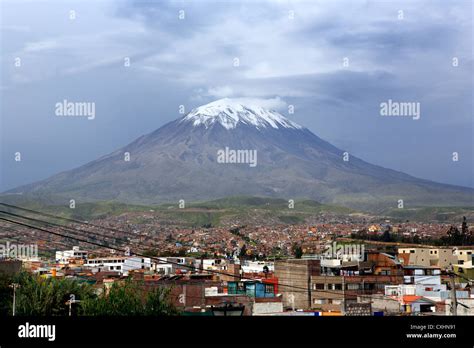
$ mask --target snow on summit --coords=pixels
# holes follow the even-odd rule
[[[257,129],[270,127],[279,129],[281,127],[285,128],[302,129],[303,127],[286,118],[279,113],[273,110],[269,110],[259,105],[258,101],[250,99],[233,99],[225,98],[201,106],[194,109],[181,120],[191,122],[195,126],[203,125],[207,128],[217,122],[227,129],[232,129],[237,127],[239,123],[256,126]]]

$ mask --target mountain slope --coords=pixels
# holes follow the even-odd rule
[[[456,205],[473,206],[474,189],[441,184],[415,178],[402,173],[370,164],[352,156],[348,161],[343,161],[343,151],[322,140],[307,129],[291,121],[274,111],[228,99],[224,99],[196,108],[183,118],[170,122],[152,133],[143,136],[121,149],[78,168],[55,175],[48,179],[18,188],[9,192],[42,195],[54,195],[78,201],[114,200],[123,202],[147,204],[176,201],[182,199],[189,201],[204,200],[239,195],[267,196],[287,199],[310,198],[321,202],[348,206],[357,209],[378,209],[397,206],[398,200],[402,199],[405,206],[426,205],[445,206]],[[257,151],[257,165],[253,168],[247,163],[218,163],[219,152],[227,148],[231,150]],[[130,161],[124,161],[124,152],[130,153]]]

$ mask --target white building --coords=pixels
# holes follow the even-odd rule
[[[127,275],[129,271],[136,270],[150,270],[152,267],[151,259],[144,257],[134,256],[126,257],[128,256],[123,257],[117,256],[119,257],[105,257],[89,259],[84,263],[84,267],[89,267],[97,271],[115,271]]]
[[[84,264],[85,268],[86,267],[92,268],[98,271],[113,271],[122,272],[123,268],[123,264],[125,263],[126,257],[103,257],[99,258],[88,259]]]
[[[128,272],[134,270],[150,270],[152,266],[151,259],[149,258],[143,257],[133,256],[131,257],[127,257],[124,262],[122,266],[122,270],[121,270],[124,275],[128,275]]]
[[[227,261],[224,259],[203,259],[202,262],[202,268],[205,272],[207,270],[216,271],[222,271],[226,269],[227,265]]]
[[[170,275],[175,274],[173,270],[174,270],[174,265],[173,265],[169,263],[153,263],[152,268],[155,272],[160,274],[163,275]]]
[[[153,261],[151,268],[158,273],[165,275],[173,275],[179,273],[188,273],[194,270],[199,268],[199,265],[196,265],[196,259],[191,257],[159,257],[158,260],[160,261]]]
[[[55,255],[56,262],[67,264],[71,261],[69,260],[87,259],[88,253],[87,251],[81,250],[80,250],[79,246],[73,246],[72,250],[56,251],[56,257]]]
[[[425,269],[422,268],[413,270],[413,275],[404,276],[404,284],[390,285],[385,286],[385,295],[394,297],[401,299],[405,296],[420,296],[436,302],[440,302],[446,300],[450,295],[450,291],[448,290],[446,285],[441,283],[441,273],[440,269]]]
[[[241,264],[241,268],[244,273],[257,273],[264,272],[265,265],[268,269],[268,271],[273,272],[274,270],[274,263],[272,262],[260,261],[252,261],[242,260],[240,264]]]

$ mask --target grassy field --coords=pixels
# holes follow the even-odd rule
[[[140,205],[133,205],[109,201],[90,203],[77,203],[73,210],[67,204],[61,205],[52,205],[31,201],[24,201],[14,204],[22,207],[72,219],[85,220],[90,220],[120,215],[125,213],[136,212],[150,213],[159,220],[191,226],[218,226],[223,220],[256,221],[271,221],[275,223],[290,224],[304,223],[307,217],[322,213],[341,214],[349,214],[353,212],[351,209],[335,206],[321,204],[315,201],[307,200],[295,201],[293,209],[289,207],[289,202],[280,199],[245,196],[240,196],[210,201],[186,203],[185,208],[181,208],[177,204],[166,204],[150,206]],[[148,216],[138,216],[131,219],[131,223],[147,223]],[[8,211],[15,211],[2,207]]]
[[[120,215],[126,213],[148,213],[132,218],[131,223],[147,223],[148,219],[154,218],[162,222],[194,227],[210,227],[233,221],[243,224],[247,223],[302,224],[309,218],[322,214],[330,214],[346,218],[350,213],[354,216],[361,213],[351,209],[339,206],[327,205],[311,200],[295,200],[293,209],[289,207],[289,202],[283,199],[248,196],[237,196],[202,202],[186,202],[185,208],[180,208],[177,202],[173,204],[149,205],[135,205],[109,201],[89,203],[77,203],[74,209],[69,208],[68,202],[62,205],[50,204],[33,200],[22,200],[11,203],[22,207],[78,220],[91,220]],[[464,215],[470,219],[474,219],[474,212],[472,208],[466,207],[415,207],[417,208],[394,209],[386,211],[380,214],[380,218],[389,218],[395,221],[428,221],[445,222],[460,221]],[[8,211],[13,211],[1,206]]]

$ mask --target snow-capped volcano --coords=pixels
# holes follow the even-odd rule
[[[264,108],[256,103],[250,103],[245,99],[234,99],[224,98],[204,105],[192,110],[189,114],[185,116],[181,122],[190,122],[195,126],[204,126],[208,128],[217,123],[228,129],[236,128],[239,124],[254,125],[257,129],[271,127],[277,129],[281,127],[285,128],[302,129],[303,127],[285,117],[276,111]]]
[[[67,202],[72,198],[82,202],[108,200],[144,204],[150,204],[162,202],[197,201],[240,195],[265,196],[292,199],[303,197],[323,202],[363,209],[379,209],[383,207],[396,207],[400,199],[410,206],[421,205],[458,205],[473,206],[474,189],[434,183],[365,162],[323,140],[309,130],[262,106],[231,99],[222,99],[194,109],[188,115],[170,122],[156,130],[111,153],[77,168],[53,176],[45,180],[14,189],[8,192],[43,197],[56,196],[59,202]],[[245,154],[255,154],[253,162],[227,160],[223,162],[219,160],[219,153],[228,151]]]

